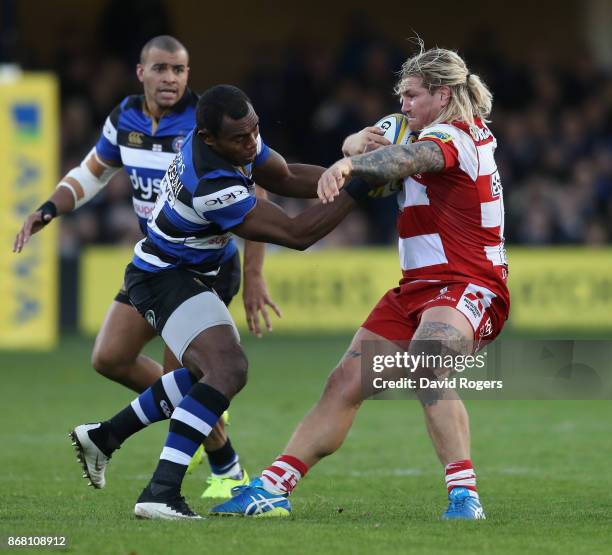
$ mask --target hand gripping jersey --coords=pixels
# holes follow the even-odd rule
[[[477,293],[487,307],[496,295],[509,307],[509,297],[506,285],[507,262],[504,244],[504,208],[502,186],[494,158],[496,140],[486,125],[480,119],[472,126],[459,122],[432,125],[421,132],[417,141],[431,140],[437,143],[445,156],[445,167],[442,172],[419,174],[406,178],[398,198],[400,213],[398,217],[399,251],[404,283],[415,280],[432,280],[469,282],[483,289]]]
[[[127,172],[133,187],[133,207],[139,219],[141,229],[145,234],[147,220],[152,211],[158,194],[161,181],[168,167],[187,136],[195,125],[195,112],[198,96],[187,89],[183,96],[159,121],[155,130],[153,118],[146,112],[143,95],[134,95],[126,97],[108,116],[96,146],[97,153],[101,158],[114,164],[122,164]]]
[[[147,237],[136,245],[133,264],[143,270],[152,272],[179,267],[185,267],[203,274],[214,275],[222,263],[234,255],[237,249],[228,230],[241,223],[246,215],[256,205],[254,181],[251,176],[253,168],[266,161],[269,155],[269,148],[258,137],[257,154],[254,162],[245,167],[235,167],[215,153],[194,130],[188,136],[180,151],[170,165],[161,183],[161,191],[147,226]]]

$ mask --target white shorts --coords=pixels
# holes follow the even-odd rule
[[[178,360],[182,362],[182,356],[193,340],[203,331],[213,326],[226,325],[230,326],[238,342],[240,342],[239,333],[227,307],[214,292],[203,292],[184,301],[168,318],[161,332],[162,338]]]

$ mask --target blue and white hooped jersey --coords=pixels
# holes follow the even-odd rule
[[[256,203],[254,182],[252,178],[252,169],[265,162],[270,153],[269,147],[258,137],[257,154],[254,162],[245,167],[236,167],[219,156],[194,130],[187,138],[180,151],[170,165],[161,183],[161,190],[152,214],[147,225],[147,237],[136,245],[132,264],[143,270],[152,272],[179,267],[185,267],[204,274],[214,274],[222,263],[235,254],[236,248],[230,229],[240,224]]]
[[[168,167],[180,149],[186,137],[195,126],[195,112],[198,99],[196,94],[187,89],[182,98],[159,120],[156,130],[153,129],[153,119],[145,110],[144,95],[132,95],[125,98],[111,113],[107,118],[96,146],[97,153],[104,160],[124,166],[132,185],[133,208],[139,219],[141,230],[146,234],[146,223],[153,210],[162,179]]]

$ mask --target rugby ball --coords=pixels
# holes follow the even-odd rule
[[[408,144],[411,140],[412,134],[408,126],[408,119],[402,114],[397,113],[388,115],[378,121],[374,126],[379,127],[384,130],[384,137],[393,144]]]
[[[403,114],[395,113],[386,116],[378,121],[374,125],[384,130],[384,137],[393,144],[398,145],[406,145],[416,140],[418,135],[410,130],[408,126],[408,120]],[[369,197],[374,198],[385,198],[395,194],[401,190],[403,181],[404,180],[395,180],[373,187],[369,193]]]

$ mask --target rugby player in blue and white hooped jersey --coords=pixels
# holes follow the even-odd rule
[[[241,167],[236,167],[219,156],[192,133],[187,138],[184,145],[169,167],[164,179],[162,191],[148,224],[147,236],[135,246],[134,266],[148,272],[157,272],[164,269],[181,266],[189,266],[191,270],[207,276],[214,275],[222,264],[235,255],[236,247],[228,230],[242,221],[244,217],[255,205],[253,170],[265,162],[271,151],[257,136],[254,160]]]
[[[147,237],[136,246],[133,260],[126,270],[126,283],[130,299],[139,312],[150,321],[184,367],[174,372],[176,386],[170,399],[170,430],[155,473],[136,503],[135,514],[141,518],[192,519],[201,518],[189,508],[180,492],[182,482],[193,453],[246,382],[247,359],[240,345],[238,333],[228,310],[211,287],[218,269],[234,252],[230,233],[252,240],[271,242],[302,251],[333,229],[356,204],[354,198],[362,189],[345,188],[335,203],[327,205],[318,203],[292,219],[276,205],[254,196],[254,179],[266,189],[289,196],[313,197],[322,168],[297,164],[288,165],[280,155],[267,147],[259,136],[257,113],[242,90],[228,85],[220,85],[205,92],[197,103],[197,128],[188,138],[163,179],[161,192],[148,225]],[[88,433],[95,447],[88,452],[89,457],[118,448],[109,439],[123,441],[151,423],[167,419],[145,393],[114,416]],[[103,456],[97,459],[101,468],[107,463]]]
[[[187,51],[179,41],[169,36],[157,36],[144,45],[136,71],[138,79],[143,83],[144,94],[127,96],[107,118],[99,140],[79,167],[72,169],[61,181],[55,192],[42,207],[28,217],[15,242],[15,250],[19,252],[31,234],[38,231],[55,216],[69,212],[83,205],[96,195],[123,165],[133,186],[133,206],[144,234],[147,219],[152,211],[165,171],[194,125],[197,96],[187,88],[189,68]],[[138,313],[129,301],[126,291],[122,288],[111,305],[96,340],[92,357],[93,366],[101,374],[141,393],[157,381],[162,374],[161,365],[141,353],[142,347],[155,336],[155,331]],[[203,496],[210,497],[228,497],[232,487],[244,483],[247,478],[225,433],[222,420],[207,441],[206,447],[213,472]],[[264,249],[263,244],[247,242],[245,246],[245,277],[244,298],[249,328],[259,334],[259,310],[270,329],[265,304],[278,311],[269,298],[261,271]],[[223,262],[214,285],[215,289],[225,303],[229,303],[238,290],[240,283],[240,259],[232,242],[232,254]],[[166,372],[180,367],[170,351],[166,349],[164,365]],[[95,488],[104,487],[104,479],[94,474],[89,477]]]

